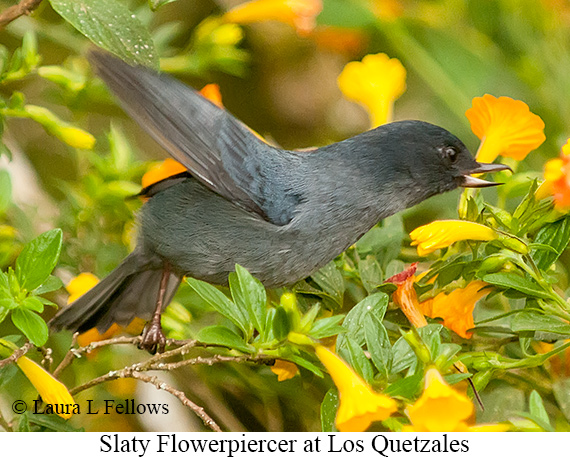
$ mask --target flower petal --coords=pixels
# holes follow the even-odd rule
[[[406,88],[406,70],[397,58],[389,58],[385,53],[365,56],[361,62],[349,62],[338,77],[338,85],[345,97],[360,104],[366,108],[370,114],[372,127],[376,127],[391,121],[394,101],[402,95]]]
[[[446,220],[440,220],[417,228],[409,234],[412,240],[411,246],[417,246],[418,255],[423,256],[436,250],[447,247],[456,242],[463,240],[471,240],[486,241],[498,238],[498,235],[496,231],[484,225],[468,221]]]
[[[459,288],[454,290],[448,294],[441,292],[432,299],[426,301],[419,304],[420,308],[425,315],[432,318],[443,318],[443,325],[452,330],[465,339],[471,338],[472,334],[467,331],[474,327],[473,312],[477,301],[489,293],[490,289],[485,289],[486,283],[482,281],[472,281],[464,288]]]
[[[544,129],[545,125],[540,117],[532,113],[524,102],[507,97],[498,98],[486,93],[483,97],[477,97],[473,99],[471,108],[466,111],[466,116],[470,122],[473,133],[483,140],[477,154],[477,160],[486,163],[492,162],[499,156],[509,157],[519,160],[523,160],[529,152],[540,146],[545,140]]]
[[[21,356],[16,362],[18,366],[34,386],[46,404],[55,405],[69,405],[69,410],[72,410],[75,402],[65,385],[56,379],[39,365],[25,356]],[[63,412],[57,414],[66,419],[70,418],[72,414],[65,412]]]
[[[397,410],[397,403],[390,397],[373,391],[363,379],[359,376],[340,358],[322,345],[315,346],[316,355],[327,369],[339,391],[340,401],[336,419],[336,426],[341,432],[348,431],[357,432],[366,430],[372,422],[385,420]]]
[[[474,407],[468,397],[460,393],[448,385],[436,368],[431,368],[426,373],[424,391],[420,397],[415,403],[407,409],[408,414],[414,428],[424,431],[436,432],[441,431],[459,431],[466,427],[465,422],[473,413]]]
[[[254,0],[236,6],[227,12],[223,17],[225,21],[241,24],[247,24],[272,20],[285,23],[295,28],[299,34],[306,34],[313,30],[316,25],[316,18],[322,10],[322,0]]]

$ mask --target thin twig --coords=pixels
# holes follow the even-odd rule
[[[42,0],[22,0],[16,5],[14,5],[8,8],[1,13],[0,14],[0,31],[8,24],[21,16],[30,14],[38,7]]]
[[[190,400],[183,392],[176,389],[160,380],[155,376],[150,376],[137,372],[133,372],[131,376],[134,378],[153,385],[159,390],[163,390],[178,398],[182,403],[184,405],[191,409],[197,416],[201,418],[205,425],[216,432],[222,432],[222,431],[218,424],[205,412],[204,408],[199,406]]]
[[[262,356],[224,356],[216,355],[207,358],[199,357],[178,362],[166,363],[162,360],[166,357],[158,357],[167,354],[169,358],[174,350],[169,353],[158,354],[147,361],[131,365],[120,370],[114,370],[91,380],[70,390],[71,395],[76,394],[100,384],[122,378],[134,377],[132,373],[137,373],[154,370],[159,371],[171,371],[186,365],[212,365],[223,362],[245,362],[266,363],[269,358]]]
[[[1,360],[0,361],[0,368],[1,368],[11,363],[12,363],[16,362],[19,358],[27,353],[33,346],[30,342],[27,342],[20,348],[14,351],[8,358]]]

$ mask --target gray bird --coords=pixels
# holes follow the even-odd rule
[[[103,332],[115,322],[125,326],[136,316],[150,321],[144,330],[141,347],[150,350],[163,349],[165,342],[160,323],[161,312],[168,305],[184,275],[216,284],[227,284],[228,275],[239,263],[269,288],[290,285],[310,275],[340,254],[382,219],[430,197],[459,187],[484,187],[496,184],[469,175],[508,169],[505,165],[477,163],[461,141],[443,128],[420,121],[406,121],[390,123],[340,142],[307,152],[283,150],[267,144],[255,136],[248,127],[179,81],[141,66],[132,66],[106,53],[95,51],[90,54],[91,63],[129,115],[175,159],[189,170],[142,190],[149,199],[140,211],[137,247],[119,266],[91,290],[56,315],[50,323],[53,330],[67,329],[82,332],[94,327]]]

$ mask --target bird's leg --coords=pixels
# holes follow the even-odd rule
[[[156,307],[152,317],[145,327],[142,334],[142,340],[139,347],[152,353],[159,352],[164,352],[166,341],[161,325],[161,317],[164,300],[170,274],[170,268],[168,262],[165,262],[160,283]]]

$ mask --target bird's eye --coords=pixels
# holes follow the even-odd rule
[[[451,163],[455,162],[459,154],[459,152],[455,147],[449,146],[444,148],[443,148],[442,152],[445,158],[447,158]]]

